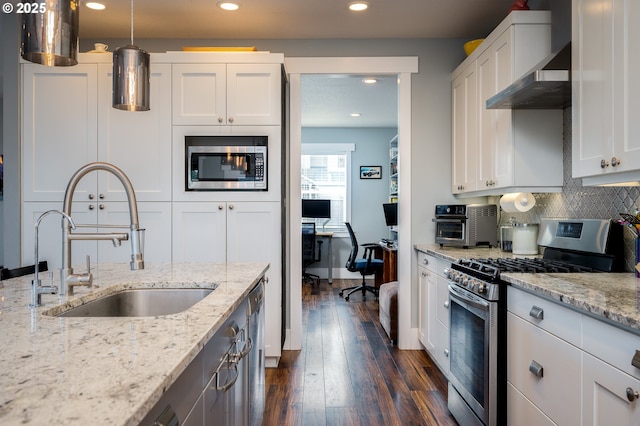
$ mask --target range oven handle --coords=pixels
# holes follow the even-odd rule
[[[470,306],[483,311],[489,311],[491,303],[453,284],[448,285],[449,291],[449,295],[465,305]]]
[[[459,218],[434,218],[433,217],[432,222],[439,223],[464,223],[468,220],[467,219],[466,217],[461,217]]]

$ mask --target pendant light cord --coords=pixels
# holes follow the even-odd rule
[[[133,45],[134,35],[134,15],[133,6],[134,2],[135,1],[131,0],[131,45]]]

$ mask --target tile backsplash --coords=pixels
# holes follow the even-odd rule
[[[563,161],[564,167],[564,176],[563,189],[561,193],[535,193],[536,204],[533,209],[525,213],[501,213],[500,223],[507,223],[512,216],[519,222],[530,223],[539,223],[541,218],[553,217],[576,218],[619,219],[620,212],[634,213],[640,206],[640,187],[583,187],[581,179],[572,179],[571,174],[572,165],[571,138],[572,134],[571,117],[571,108],[565,108],[564,113]],[[632,230],[625,229],[625,256],[628,271],[633,271],[635,266],[635,236]],[[499,206],[499,197],[495,201]]]

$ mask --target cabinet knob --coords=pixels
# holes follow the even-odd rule
[[[93,200],[95,198],[94,194],[89,194],[88,197],[89,200]]]
[[[105,205],[104,204],[100,204],[99,207],[100,210],[104,210],[105,209]]]
[[[603,159],[602,158],[600,165],[601,168],[603,169],[609,166],[609,163],[607,162]]]
[[[621,160],[616,158],[617,157],[612,157],[611,161],[611,165],[612,167],[616,167],[616,166],[621,164]]]
[[[235,209],[234,208],[234,205],[232,204],[230,204],[228,208],[231,210]]]
[[[529,371],[537,377],[543,377],[543,369],[542,365],[541,365],[534,360],[532,360],[530,365],[529,367]]]
[[[429,260],[426,258],[423,259],[423,264],[426,265],[430,264],[429,263]]]
[[[428,275],[427,273],[423,271],[422,273],[421,271],[421,276],[426,278]]]
[[[221,204],[219,204],[218,207],[219,210],[223,210],[224,206]]]
[[[640,394],[636,391],[629,387],[625,389],[627,390],[626,391],[627,399],[631,402],[632,402],[636,399],[640,398]]]
[[[487,180],[485,184],[485,186],[488,186],[486,187],[490,186],[490,182]]]
[[[449,351],[448,349],[444,349],[444,352],[443,350],[445,357],[449,357]]]
[[[96,207],[92,204],[91,204],[88,206],[89,210],[94,210],[95,208]]]
[[[229,123],[233,123],[234,120],[233,117],[229,117],[228,119]]]
[[[530,316],[536,319],[540,320],[544,319],[544,310],[541,308],[534,305],[531,309],[529,313]]]
[[[443,307],[446,309],[450,308],[449,307],[449,300],[447,300],[443,303]]]
[[[105,195],[103,194],[99,194],[99,199],[101,199],[101,200],[105,199]]]
[[[221,117],[219,117],[218,120],[219,123],[222,123],[223,122],[223,118]]]

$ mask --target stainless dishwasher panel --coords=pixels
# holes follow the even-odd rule
[[[240,425],[247,424],[241,413],[242,403],[247,405],[248,401],[243,401],[236,393],[241,391],[243,380],[242,368],[244,364],[240,354],[246,347],[246,328],[247,320],[245,300],[231,315],[206,345],[204,349],[204,369],[206,384],[204,391],[205,424],[228,425]]]
[[[264,344],[264,315],[265,315],[263,303],[264,299],[264,282],[260,281],[248,296],[248,309],[247,313],[248,317],[248,334],[253,346],[252,350],[248,358],[248,394],[250,422],[251,426],[261,426],[263,417],[265,400],[265,367]]]

